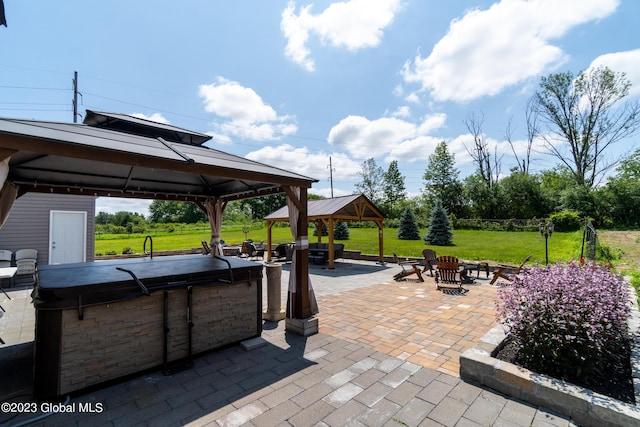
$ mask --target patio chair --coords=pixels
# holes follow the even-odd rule
[[[421,273],[425,273],[428,269],[432,278],[434,275],[433,271],[436,266],[436,252],[431,249],[424,249],[422,252],[424,259],[424,267]]]
[[[393,256],[394,260],[402,269],[402,271],[394,275],[394,279],[397,281],[411,275],[416,274],[419,281],[424,282],[420,269],[418,267],[418,261],[413,261],[405,260],[403,261],[399,259],[395,252],[393,252]]]
[[[207,241],[203,240],[201,242],[203,249],[203,255],[209,255],[211,252],[211,248]]]
[[[8,250],[0,250],[0,268],[9,267],[13,266],[12,265],[13,259],[13,252]]]
[[[36,283],[37,259],[37,250],[33,249],[23,249],[16,251],[15,256],[16,268],[17,266],[16,276],[29,275],[33,276],[33,282]]]
[[[524,268],[524,266],[530,259],[532,255],[528,255],[524,260],[520,265],[521,266],[516,267],[505,265],[499,265],[495,271],[492,279],[489,283],[492,285],[500,278],[504,279],[508,281],[512,281],[515,276],[521,273]]]
[[[462,287],[464,267],[460,265],[459,261],[456,257],[450,256],[441,256],[436,258],[436,271],[435,278],[437,290],[446,289],[455,289],[461,292],[467,292],[467,290]]]
[[[240,253],[240,257],[255,258],[259,257],[264,259],[264,255],[265,249],[257,249],[255,245],[252,242],[244,241]]]

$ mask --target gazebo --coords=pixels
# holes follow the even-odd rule
[[[328,230],[328,261],[330,270],[334,268],[334,229],[337,222],[369,221],[374,222],[378,228],[379,254],[379,262],[384,262],[383,247],[383,227],[384,215],[367,197],[361,194],[325,199],[309,200],[307,207],[308,220],[316,225],[318,242],[322,240],[322,229],[325,225]],[[268,215],[265,219],[268,227],[268,260],[271,260],[272,228],[276,222],[289,221],[289,214],[288,207],[286,206]]]
[[[218,246],[223,211],[228,201],[285,192],[290,203],[297,212],[295,227],[300,231],[293,236],[297,244],[296,257],[298,261],[292,273],[296,280],[296,294],[291,319],[308,319],[314,314],[310,306],[308,291],[308,249],[307,190],[318,180],[203,146],[210,136],[121,114],[87,111],[84,124],[5,118],[0,118],[0,226],[4,223],[14,200],[27,192],[38,192],[131,198],[190,201],[195,203],[207,212],[212,226],[212,245]]]

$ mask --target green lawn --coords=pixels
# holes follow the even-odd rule
[[[434,249],[438,255],[450,255],[469,260],[488,260],[496,262],[518,264],[528,255],[532,255],[531,263],[545,263],[545,242],[538,232],[515,232],[460,230],[454,230],[453,246],[446,247],[425,245],[423,241],[397,240],[397,229],[384,229],[384,255],[390,255],[394,252],[403,257],[421,257],[422,250],[426,248]],[[210,231],[204,227],[199,230],[188,230],[171,232],[152,232],[154,250],[189,249],[199,247],[201,240],[210,240]],[[582,232],[570,233],[555,232],[549,240],[549,259],[551,263],[579,258]],[[106,254],[110,251],[120,254],[128,246],[136,253],[142,253],[145,234],[117,235],[96,235],[96,254]],[[350,240],[336,242],[344,243],[347,250],[358,250],[366,254],[378,254],[378,228],[350,228]],[[241,226],[224,226],[221,238],[228,244],[240,243],[246,238]],[[288,242],[292,240],[289,228],[273,226],[273,244]],[[251,228],[246,237],[255,241],[267,240],[267,228]],[[308,239],[312,242],[317,240],[310,228]],[[421,230],[421,235],[426,234],[426,230]],[[322,241],[328,241],[325,236]]]

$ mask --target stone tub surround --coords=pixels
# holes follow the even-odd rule
[[[506,336],[502,325],[498,324],[494,327],[472,348],[465,351],[460,357],[460,375],[461,379],[490,387],[495,390],[528,403],[553,410],[569,417],[580,425],[597,427],[610,426],[640,426],[640,353],[640,338],[636,337],[632,343],[631,354],[631,364],[634,386],[636,405],[628,404],[567,382],[533,372],[513,364],[498,359],[494,357],[499,351]],[[632,292],[632,311],[629,323],[630,332],[640,332],[640,314],[637,307],[636,292]]]

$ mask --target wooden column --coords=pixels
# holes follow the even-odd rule
[[[328,265],[329,269],[335,269],[334,262],[334,224],[334,219],[330,217],[328,225]]]
[[[298,201],[298,206],[300,213],[298,219],[298,239],[296,239],[296,246],[300,242],[299,247],[296,247],[296,269],[295,273],[296,277],[296,291],[297,297],[295,302],[294,313],[295,317],[301,319],[305,319],[312,316],[310,305],[309,294],[308,240],[308,225],[307,188],[300,187],[300,198]]]
[[[376,221],[377,225],[379,229],[379,263],[384,263],[384,259],[383,238],[383,222],[381,221]]]

